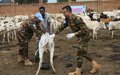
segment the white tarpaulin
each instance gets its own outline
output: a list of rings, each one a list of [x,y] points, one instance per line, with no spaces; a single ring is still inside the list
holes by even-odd
[[[86,6],[84,5],[82,6],[71,6],[72,10],[72,13],[76,13],[74,14],[86,12]]]
[[[48,0],[47,4],[48,3],[57,3],[57,0]]]

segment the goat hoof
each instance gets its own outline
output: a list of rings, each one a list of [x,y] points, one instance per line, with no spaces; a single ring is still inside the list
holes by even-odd
[[[56,74],[56,71],[53,71],[53,74]]]
[[[49,70],[50,69],[50,65],[48,64],[42,64],[42,65],[41,69],[44,70]]]

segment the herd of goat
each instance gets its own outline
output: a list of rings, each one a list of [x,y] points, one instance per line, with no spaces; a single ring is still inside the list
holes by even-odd
[[[114,10],[112,11],[105,11],[101,13],[94,12],[86,13],[88,12],[84,13],[75,14],[79,17],[77,18],[82,18],[83,22],[84,21],[88,28],[92,30],[93,38],[93,39],[97,39],[97,34],[98,30],[103,29],[107,29],[112,32],[111,38],[113,38],[113,36],[114,30],[119,29],[120,29],[120,10]],[[16,39],[16,31],[20,29],[20,24],[27,19],[31,18],[34,15],[17,15],[12,17],[0,16],[0,36],[2,36],[1,39],[2,37],[2,41],[4,44],[6,40],[9,44],[10,43],[10,39]],[[61,14],[50,14],[51,18],[51,22],[52,30],[55,31],[59,26],[63,25],[65,17]]]
[[[88,28],[92,30],[93,38],[93,39],[97,39],[97,32],[101,29],[107,29],[112,32],[112,34],[111,38],[113,38],[113,36],[114,30],[119,29],[120,29],[120,10],[115,10],[113,11],[108,11],[100,13],[95,12],[87,13],[82,13],[76,14],[78,19],[81,18],[85,23]],[[10,43],[10,39],[16,39],[16,33],[21,27],[21,23],[26,20],[31,18],[34,15],[18,15],[11,17],[7,17],[1,16],[0,19],[0,36],[2,36],[2,40],[4,44],[5,42],[6,40],[9,44]],[[42,35],[40,40],[39,43],[39,47],[37,51],[39,51],[39,58],[40,58],[38,70],[37,69],[36,75],[38,75],[41,67],[42,65],[43,59],[42,59],[45,47],[45,45],[49,45],[46,47],[48,47],[50,54],[50,61],[52,68],[55,74],[56,72],[56,71],[53,65],[53,61],[54,49],[54,42],[53,40],[55,36],[55,34],[50,35],[47,33]],[[51,18],[51,26],[53,33],[58,29],[58,27],[64,24],[65,17],[61,14],[49,14]]]

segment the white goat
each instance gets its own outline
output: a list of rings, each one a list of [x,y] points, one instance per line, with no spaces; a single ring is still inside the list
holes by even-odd
[[[51,14],[51,24],[52,32],[55,32],[58,28],[59,27],[64,23],[65,17],[61,14]]]
[[[108,28],[112,33],[111,38],[113,38],[114,34],[114,30],[115,30],[119,29],[120,31],[120,21],[112,21],[108,24]]]
[[[104,23],[96,21],[87,21],[85,22],[88,28],[92,30],[93,30],[93,39],[97,39],[97,34],[98,30],[102,29],[106,29],[106,27]]]
[[[10,43],[10,33],[11,35],[12,40],[14,37],[13,37],[15,32],[14,31],[14,23],[13,22],[9,22],[4,24],[5,28],[5,30],[3,36],[3,44],[5,42],[5,38],[7,38],[7,42]]]
[[[77,15],[77,16],[82,18],[82,19],[87,21],[91,21],[90,17],[86,15]]]
[[[105,29],[106,29],[106,27],[104,23],[103,22],[93,21],[90,20],[89,16],[85,16],[87,15],[83,16],[79,15],[78,18],[81,17],[82,19],[85,23],[87,27],[93,31],[93,39],[97,39],[97,34],[98,30],[102,28]]]
[[[4,22],[2,21],[0,21],[0,33],[2,36],[5,30]]]
[[[16,39],[16,31],[20,29],[20,25],[22,22],[23,21],[29,18],[29,16],[27,15],[15,15],[17,16],[9,17],[0,17],[0,34],[1,34],[3,38],[1,39],[3,39],[3,43],[4,43],[6,38],[7,38],[7,42],[10,43],[10,36],[12,39]]]
[[[58,28],[59,27],[65,22],[60,22],[54,19],[51,19],[51,24],[50,22],[52,32],[55,32]]]
[[[120,11],[118,10],[114,10],[112,11],[104,11],[103,14],[105,14],[110,18],[115,18],[120,15]]]
[[[42,35],[40,40],[39,43],[39,50],[38,48],[39,52],[39,58],[40,58],[38,70],[37,69],[36,75],[38,75],[38,74],[40,70],[42,65],[43,59],[42,59],[44,51],[45,51],[45,48],[46,44],[50,53],[50,61],[52,68],[55,74],[56,72],[56,71],[53,65],[53,61],[54,49],[54,41],[53,40],[55,36],[55,34],[49,35],[49,33],[46,33]],[[37,51],[36,52],[37,54]]]

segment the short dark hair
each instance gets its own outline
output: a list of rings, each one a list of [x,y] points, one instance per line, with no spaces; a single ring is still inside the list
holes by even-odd
[[[43,6],[39,8],[39,10],[42,9],[45,11],[45,6],[44,8]]]
[[[71,6],[67,5],[68,6],[64,6],[62,9],[62,10],[65,9],[70,12],[72,12],[72,10]]]

